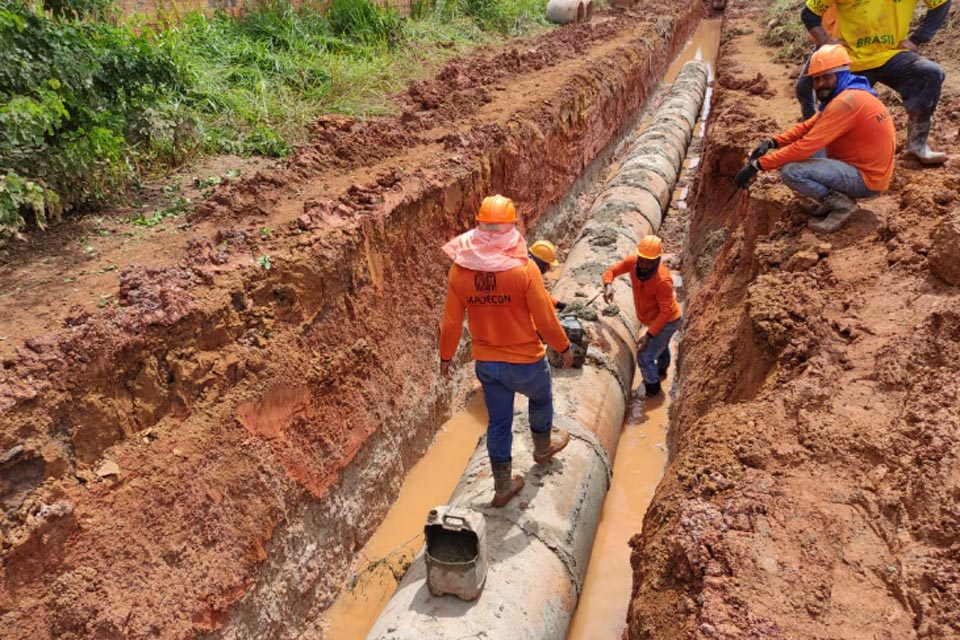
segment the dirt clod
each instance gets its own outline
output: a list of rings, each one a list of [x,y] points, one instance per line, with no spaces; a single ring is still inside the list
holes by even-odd
[[[934,274],[946,283],[956,286],[960,286],[960,217],[945,218],[936,228],[931,240],[931,249],[928,256],[930,267]]]

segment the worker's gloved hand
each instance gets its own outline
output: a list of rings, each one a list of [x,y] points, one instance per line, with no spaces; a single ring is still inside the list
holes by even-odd
[[[561,311],[565,309],[567,305],[567,303],[557,300],[554,305],[556,310]]]
[[[759,172],[758,160],[752,160],[738,172],[734,179],[736,186],[741,189],[747,189],[749,185]]]
[[[775,140],[771,138],[766,138],[750,153],[749,160],[756,160],[772,149],[778,148]]]
[[[614,294],[612,284],[605,284],[603,291],[603,297],[604,301],[608,304],[613,301]]]
[[[447,379],[452,379],[451,360],[441,360],[440,367],[440,373],[442,378]]]

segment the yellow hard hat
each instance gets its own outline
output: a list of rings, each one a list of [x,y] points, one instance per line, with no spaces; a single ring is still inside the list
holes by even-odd
[[[806,76],[811,77],[843,70],[849,70],[851,60],[846,48],[841,44],[828,44],[822,46],[812,54]]]
[[[491,223],[513,223],[517,222],[517,217],[515,208],[512,200],[499,194],[486,197],[482,202],[476,219],[478,222]]]
[[[652,235],[645,235],[640,241],[637,246],[637,255],[642,258],[651,260],[659,258],[662,254],[662,240],[658,236]]]
[[[557,260],[557,248],[551,242],[544,240],[538,240],[529,247],[529,252],[544,262],[552,266],[557,266],[560,264]]]

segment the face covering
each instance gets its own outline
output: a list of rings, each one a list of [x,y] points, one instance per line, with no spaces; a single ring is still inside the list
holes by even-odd
[[[498,272],[527,264],[528,254],[524,239],[515,226],[505,231],[493,231],[476,228],[458,236],[442,247],[443,251],[457,264],[465,268],[477,271]]]
[[[864,90],[875,96],[879,95],[871,87],[866,77],[854,74],[849,71],[836,71],[837,79],[837,84],[835,90],[828,99],[819,105],[818,110],[823,111],[827,104],[842,91],[847,89]]]
[[[659,267],[662,259],[658,257],[653,263],[651,268],[645,270],[641,270],[639,260],[636,267],[636,274],[639,280],[645,281],[651,278],[657,271]]]

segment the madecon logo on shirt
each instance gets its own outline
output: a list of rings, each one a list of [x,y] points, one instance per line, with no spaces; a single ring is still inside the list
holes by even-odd
[[[467,303],[471,305],[502,305],[510,303],[512,298],[509,294],[501,294],[493,293],[497,290],[496,277],[496,273],[488,272],[479,272],[474,275],[474,288],[479,293],[483,293],[483,295],[467,296]]]
[[[890,34],[885,34],[883,35],[875,35],[858,38],[855,48],[861,48],[867,46],[879,44],[894,46],[897,44],[894,36]]]

